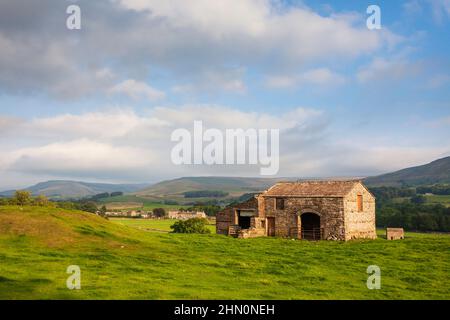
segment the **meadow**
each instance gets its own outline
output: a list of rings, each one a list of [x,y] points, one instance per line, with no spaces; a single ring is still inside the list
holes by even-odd
[[[174,224],[178,220],[170,219],[144,219],[122,218],[110,218],[110,221],[142,230],[149,231],[171,232],[173,230],[169,227]],[[210,221],[210,223],[207,227],[213,234],[215,231],[215,225],[214,221]]]
[[[426,202],[430,204],[441,204],[448,207],[450,206],[450,195],[426,195],[425,198],[426,198]]]
[[[273,238],[238,239],[214,234],[205,235],[183,234],[142,230],[142,224],[148,229],[167,229],[167,220],[108,220],[85,212],[42,207],[31,207],[3,206],[0,210],[0,299],[450,299],[450,235],[408,233],[403,241],[388,241],[380,237],[378,240],[341,242],[325,241],[313,242]],[[369,265],[378,265],[381,269],[381,290],[369,290],[366,286],[367,275],[366,270]],[[78,265],[81,269],[81,290],[66,289],[67,270],[68,265]]]
[[[114,209],[123,210],[121,209],[135,210],[140,209],[148,211],[152,210],[156,208],[163,208],[167,210],[177,210],[181,208],[187,208],[187,206],[180,204],[164,204],[162,199],[157,200],[149,198],[132,195],[120,195],[122,196],[117,196],[105,198],[98,201],[99,205],[105,205],[109,209]]]

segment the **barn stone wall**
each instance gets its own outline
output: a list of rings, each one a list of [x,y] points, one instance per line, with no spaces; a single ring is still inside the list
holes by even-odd
[[[221,234],[228,234],[229,226],[238,224],[237,209],[254,209],[256,215],[250,219],[250,228],[240,232],[239,237],[251,237],[264,236],[268,234],[267,216],[275,218],[275,236],[284,237],[300,238],[301,222],[301,215],[305,213],[314,213],[320,216],[320,226],[322,230],[322,239],[331,240],[347,240],[363,238],[376,239],[375,216],[375,199],[367,189],[360,183],[356,183],[349,193],[344,196],[284,196],[284,209],[280,210],[275,208],[276,197],[262,194],[245,202],[226,208],[217,214],[216,221],[216,233]],[[358,211],[358,195],[362,195],[362,210]]]
[[[230,225],[235,224],[234,221],[234,208],[228,207],[217,213],[216,218],[216,233],[218,234],[222,234],[227,235],[228,233],[228,229]]]
[[[227,235],[229,226],[237,224],[237,216],[235,211],[238,209],[253,209],[257,210],[258,204],[256,198],[252,198],[242,203],[231,206],[225,208],[216,215],[216,234],[223,234]],[[250,224],[255,225],[255,220],[253,217]]]
[[[300,217],[302,213],[312,212],[320,215],[320,224],[323,231],[323,238],[329,240],[345,240],[344,217],[344,208],[342,198],[332,197],[285,197],[284,210],[279,210],[275,209],[275,197],[264,197],[265,217],[275,217],[275,235],[282,237],[297,237],[296,233],[301,227],[301,221]]]
[[[345,221],[345,240],[358,239],[363,238],[372,239],[376,239],[375,212],[375,199],[362,184],[356,184],[349,194],[344,199]],[[363,210],[358,212],[357,197],[358,195],[362,195]]]

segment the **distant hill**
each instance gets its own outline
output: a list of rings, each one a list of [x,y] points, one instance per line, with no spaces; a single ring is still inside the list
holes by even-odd
[[[450,183],[450,157],[444,157],[446,158],[439,159],[424,165],[404,169],[390,173],[385,174],[364,179],[365,183],[370,186],[396,186],[409,185],[413,186],[425,184],[446,183]]]
[[[192,191],[220,191],[228,193],[230,197],[237,197],[247,193],[261,192],[279,181],[295,181],[299,178],[263,178],[241,177],[184,177],[176,179],[163,181],[152,185],[144,184],[117,184],[95,183],[65,180],[55,180],[44,182],[25,188],[34,195],[42,194],[54,199],[81,198],[101,193],[119,191],[143,197],[160,199],[169,198],[184,198],[184,193]],[[442,183],[450,183],[450,157],[445,157],[424,165],[404,169],[394,172],[372,177],[365,178],[364,182],[369,186],[389,186],[416,185]],[[15,190],[0,192],[0,196],[11,196]]]
[[[296,178],[259,178],[237,177],[214,177],[185,177],[172,180],[163,181],[146,188],[135,193],[136,195],[148,197],[169,197],[173,196],[178,197],[183,197],[185,192],[193,191],[216,190],[229,193],[232,196],[239,196],[246,193],[263,191],[278,181],[297,180]]]
[[[148,186],[148,184],[116,184],[94,183],[64,180],[51,180],[53,181],[42,182],[24,189],[29,191],[34,195],[44,194],[48,197],[65,199],[70,198],[80,198],[94,195],[99,193],[121,191],[125,193],[130,193],[144,188]],[[15,190],[7,190],[9,191],[0,192],[0,195],[6,196],[10,196],[14,194]]]

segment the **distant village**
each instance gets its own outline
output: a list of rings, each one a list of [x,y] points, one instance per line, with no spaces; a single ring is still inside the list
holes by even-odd
[[[168,211],[166,215],[162,216],[160,215],[156,215],[153,211],[149,210],[148,211],[142,210],[126,210],[121,211],[108,211],[104,213],[104,216],[109,217],[118,217],[150,219],[172,219],[185,220],[193,218],[207,218],[206,212],[201,211],[192,211],[172,210]]]

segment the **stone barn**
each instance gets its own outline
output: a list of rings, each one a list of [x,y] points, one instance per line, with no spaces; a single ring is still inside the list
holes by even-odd
[[[375,216],[375,198],[361,182],[354,180],[350,181],[318,181],[280,182],[245,202],[228,206],[218,213],[216,219],[216,233],[245,238],[263,236],[274,236],[313,240],[347,240],[364,238],[371,239],[376,239]]]

